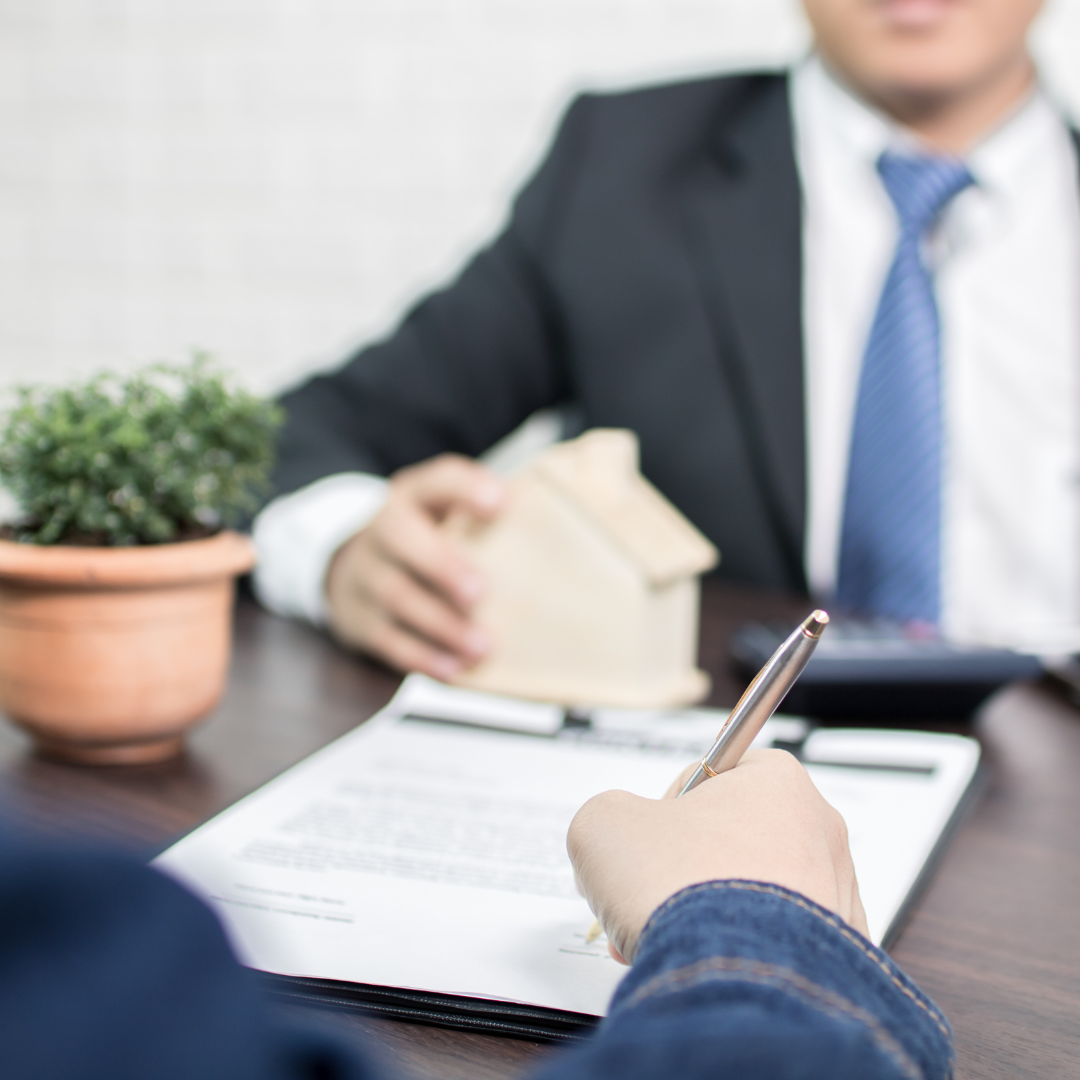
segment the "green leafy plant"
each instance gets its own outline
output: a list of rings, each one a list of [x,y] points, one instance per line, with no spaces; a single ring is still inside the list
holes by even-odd
[[[281,421],[281,410],[270,402],[228,385],[225,376],[202,354],[186,366],[152,365],[127,378],[106,372],[82,384],[59,388],[26,386],[17,390],[16,405],[0,419],[0,481],[16,499],[23,517],[8,531],[15,540],[38,544],[132,545],[161,543],[208,535],[256,508],[269,483],[275,432]]]

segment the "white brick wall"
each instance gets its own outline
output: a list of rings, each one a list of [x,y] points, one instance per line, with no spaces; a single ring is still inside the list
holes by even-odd
[[[468,250],[497,227],[508,196],[533,165],[570,93],[583,86],[619,85],[735,65],[784,61],[806,46],[797,0],[0,0],[0,387],[183,354],[193,345],[209,347],[258,389],[273,389],[387,328],[408,298],[452,272]],[[1047,67],[1070,101],[1080,102],[1080,0],[1057,0],[1039,36]]]

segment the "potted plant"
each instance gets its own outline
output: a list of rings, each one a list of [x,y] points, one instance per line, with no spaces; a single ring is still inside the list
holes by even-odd
[[[212,709],[223,689],[228,663],[235,578],[255,563],[250,541],[225,527],[256,507],[260,490],[267,486],[279,410],[273,404],[231,387],[205,356],[186,366],[155,365],[127,378],[107,373],[67,388],[22,388],[0,424],[0,482],[14,497],[21,516],[0,532],[0,709],[31,734],[40,753],[82,763],[115,764],[160,761],[180,751],[183,732]]]

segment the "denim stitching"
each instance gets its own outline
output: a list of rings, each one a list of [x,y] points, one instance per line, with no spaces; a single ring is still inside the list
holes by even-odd
[[[738,957],[714,957],[656,977],[637,990],[621,1007],[628,1009],[653,996],[681,992],[710,982],[749,981],[776,989],[795,997],[808,1006],[835,1018],[850,1018],[869,1028],[875,1045],[891,1058],[904,1075],[914,1080],[922,1080],[924,1074],[899,1043],[871,1013],[831,990],[822,987],[789,969]]]
[[[840,933],[868,959],[874,963],[904,995],[930,1016],[943,1035],[948,1039],[950,1034],[947,1023],[938,1011],[921,999],[898,979],[886,963],[869,950],[841,920],[822,911],[797,895],[777,887],[742,881],[725,881],[704,883],[690,887],[670,898],[656,910],[646,926],[640,942],[658,917],[687,894],[707,890],[729,889],[756,892],[777,897],[792,903],[815,916]]]

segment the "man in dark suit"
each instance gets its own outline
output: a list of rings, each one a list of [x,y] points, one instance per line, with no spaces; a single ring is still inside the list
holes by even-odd
[[[1080,421],[1072,393],[1080,336],[1067,295],[1080,249],[1077,171],[1068,129],[1038,87],[1024,39],[1041,0],[803,0],[815,32],[816,54],[790,74],[742,74],[575,101],[548,156],[516,201],[506,230],[446,289],[420,302],[393,336],[289,394],[275,500],[255,524],[262,560],[256,587],[271,608],[327,622],[340,639],[402,668],[444,677],[482,657],[491,645],[468,615],[484,584],[434,528],[447,511],[461,507],[483,517],[499,513],[502,485],[474,459],[538,409],[571,403],[585,426],[631,427],[640,437],[643,472],[720,547],[724,577],[759,586],[816,593],[849,607],[934,625],[955,636],[996,638],[1007,607],[1014,633],[1066,633],[1080,622],[1080,509],[1075,482]]]

